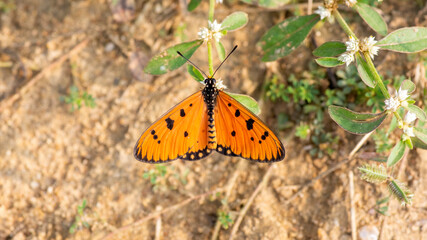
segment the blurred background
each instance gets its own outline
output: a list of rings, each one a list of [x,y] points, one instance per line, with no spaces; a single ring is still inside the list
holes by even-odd
[[[361,180],[357,168],[370,153],[377,152],[386,156],[398,137],[382,132],[375,133],[351,161],[345,161],[362,136],[347,133],[333,122],[327,113],[327,106],[331,104],[343,105],[362,112],[382,109],[383,98],[376,91],[365,88],[353,66],[335,68],[329,71],[315,64],[312,51],[327,40],[344,41],[347,37],[335,22],[319,23],[300,47],[290,55],[274,62],[262,63],[262,51],[256,44],[269,28],[288,17],[312,12],[322,1],[278,1],[276,8],[267,8],[247,1],[227,0],[216,6],[215,19],[221,20],[236,10],[248,13],[249,21],[245,28],[227,34],[222,41],[228,53],[235,44],[240,46],[215,76],[224,81],[230,92],[247,94],[259,101],[262,111],[260,116],[282,140],[287,151],[286,160],[270,165],[213,154],[208,158],[196,162],[176,161],[161,165],[151,165],[136,161],[133,156],[133,147],[141,133],[166,111],[201,87],[186,71],[185,66],[161,76],[148,75],[142,71],[150,58],[170,46],[197,38],[198,29],[207,26],[208,1],[203,1],[192,13],[187,10],[187,1],[159,0],[142,1],[124,0],[0,0],[0,239],[212,239],[228,239],[232,235],[238,239],[351,239],[353,221],[360,239],[418,239],[427,239],[427,151],[415,150],[406,155],[399,170],[415,196],[411,207],[401,207],[397,200],[387,200],[388,192],[384,186],[367,183]],[[425,101],[427,53],[409,55],[380,51],[374,62],[391,87],[410,77],[417,86],[416,100]],[[364,1],[379,8],[391,32],[395,29],[410,26],[427,26],[426,1],[389,0],[379,4],[375,1]],[[343,14],[353,30],[362,36],[375,35],[353,10],[345,8]],[[190,59],[207,72],[207,47],[203,44]],[[218,67],[219,59],[215,57],[214,65]]]

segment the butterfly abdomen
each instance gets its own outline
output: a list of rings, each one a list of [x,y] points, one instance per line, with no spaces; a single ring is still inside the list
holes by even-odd
[[[216,80],[212,78],[207,78],[209,79],[205,79],[205,86],[202,92],[204,100],[206,104],[207,108],[208,122],[207,121],[208,126],[207,128],[208,132],[207,133],[208,149],[216,149],[217,147],[216,131],[215,124],[215,118],[214,109],[216,104],[218,92],[218,90],[216,87]]]

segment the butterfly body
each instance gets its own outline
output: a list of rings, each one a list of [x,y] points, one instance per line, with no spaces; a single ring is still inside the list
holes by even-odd
[[[162,163],[177,159],[190,160],[198,160],[207,156],[214,151],[229,156],[239,156],[251,160],[262,162],[280,161],[285,157],[285,150],[283,145],[274,133],[257,117],[245,107],[229,95],[216,87],[216,80],[212,78],[205,78],[205,87],[178,104],[152,125],[141,135],[134,149],[134,155],[137,160],[150,163]]]

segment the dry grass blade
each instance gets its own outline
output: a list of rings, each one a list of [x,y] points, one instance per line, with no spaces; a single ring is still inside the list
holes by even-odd
[[[253,202],[255,198],[266,185],[271,175],[273,168],[271,165],[265,174],[262,180],[257,187],[250,197],[248,201],[241,211],[240,211],[237,219],[234,225],[233,226],[229,240],[233,240],[245,215],[246,213],[249,209]]]
[[[104,239],[110,239],[116,235],[130,228],[135,227],[147,221],[158,217],[162,214],[178,209],[186,205],[195,200],[203,198],[215,193],[225,191],[225,188],[219,188],[205,193],[194,196],[183,201],[170,207],[164,209],[160,211],[158,211],[151,213],[145,217],[133,223],[120,228],[106,236]]]
[[[371,132],[367,134],[359,141],[355,147],[350,153],[348,158],[340,162],[333,166],[329,169],[321,173],[316,177],[305,184],[294,194],[288,199],[286,200],[285,205],[287,205],[300,195],[300,194],[318,180],[323,178],[327,176],[341,167],[352,160],[356,153],[369,138],[372,134],[374,132]]]
[[[68,52],[57,59],[44,68],[43,69],[43,70],[31,79],[21,88],[15,93],[4,100],[0,103],[0,112],[11,105],[23,95],[33,86],[41,79],[43,78],[45,74],[49,72],[53,69],[61,65],[73,55],[76,54],[85,48],[89,42],[92,38],[93,37],[88,37],[82,41],[74,47]]]

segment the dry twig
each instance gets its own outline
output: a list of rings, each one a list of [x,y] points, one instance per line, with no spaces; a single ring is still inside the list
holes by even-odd
[[[367,134],[362,138],[351,152],[348,158],[334,165],[334,166],[327,170],[321,173],[316,177],[305,184],[294,194],[288,199],[286,200],[285,205],[287,205],[300,195],[304,191],[314,183],[318,180],[322,179],[343,166],[345,164],[351,161],[356,153],[369,138],[372,134],[374,132],[371,132]]]
[[[4,100],[0,103],[0,112],[11,105],[22,96],[33,86],[41,79],[49,72],[53,69],[61,65],[68,59],[73,55],[76,54],[85,48],[86,46],[92,38],[93,37],[88,37],[82,41],[71,49],[71,50],[52,62],[47,66],[43,68],[44,69],[31,79],[15,93]]]
[[[265,174],[262,180],[257,187],[250,197],[248,201],[243,208],[239,213],[238,217],[234,225],[233,226],[229,240],[235,239],[234,238],[244,217],[246,213],[249,209],[253,202],[255,198],[266,185],[271,175],[274,165],[271,165]]]
[[[145,217],[131,224],[122,227],[111,233],[104,238],[105,240],[110,239],[114,236],[130,228],[136,227],[137,226],[147,221],[158,217],[163,214],[180,208],[186,205],[195,200],[203,198],[218,192],[222,192],[225,191],[225,188],[217,188],[217,189],[206,192],[189,198],[179,203],[165,209],[151,213]]]
[[[350,202],[350,206],[351,224],[352,236],[352,240],[357,240],[357,235],[356,216],[355,206],[354,195],[354,176],[352,171],[350,169],[348,176],[349,174],[349,184]]]
[[[247,164],[247,160],[243,159],[240,159],[236,170],[233,175],[230,179],[229,183],[227,184],[227,188],[225,197],[226,201],[223,207],[224,212],[229,210],[228,204],[228,200],[230,197],[235,184],[239,175],[242,170],[246,169]],[[216,240],[218,237],[219,232],[221,228],[221,223],[218,218],[216,223],[214,229],[211,239],[212,240]]]

